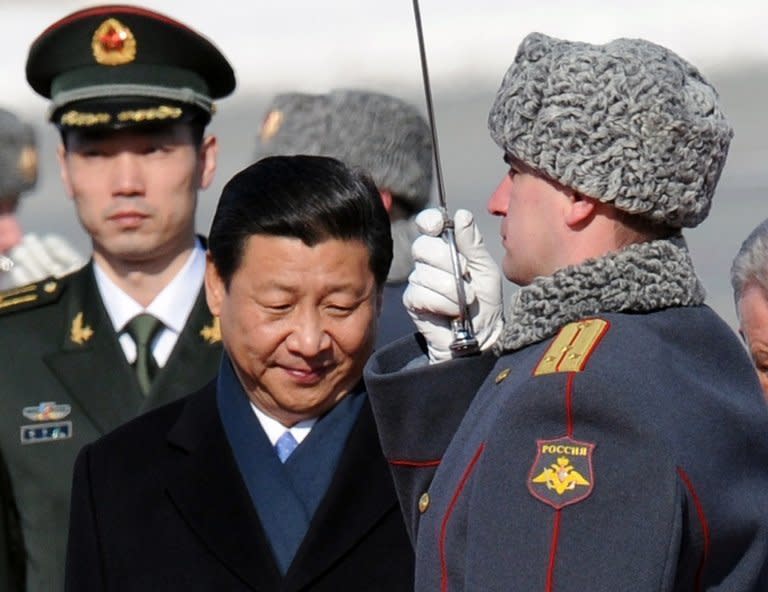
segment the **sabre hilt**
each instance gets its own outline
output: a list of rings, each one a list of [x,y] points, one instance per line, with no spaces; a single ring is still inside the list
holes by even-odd
[[[457,292],[457,298],[459,309],[459,316],[451,321],[451,327],[453,335],[453,340],[449,347],[455,356],[460,357],[479,354],[479,345],[474,332],[466,298],[455,236],[455,228],[453,220],[448,215],[444,207],[440,209],[443,215],[443,228],[442,235],[448,244],[451,257],[452,268]]]

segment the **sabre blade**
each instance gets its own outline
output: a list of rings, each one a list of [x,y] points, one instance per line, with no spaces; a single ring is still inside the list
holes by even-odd
[[[439,147],[438,137],[434,111],[429,73],[419,4],[418,0],[413,0],[413,7],[418,39],[422,74],[428,118],[430,126],[435,164],[438,193],[438,197],[441,208],[447,210]]]
[[[443,236],[448,244],[451,255],[452,267],[457,293],[459,309],[459,318],[451,320],[453,339],[450,348],[454,355],[461,357],[479,353],[479,346],[475,336],[466,300],[459,260],[458,251],[455,239],[454,223],[447,210],[438,139],[426,53],[420,10],[418,0],[413,0],[413,8],[419,46],[422,73],[428,118],[430,126],[440,207],[443,217]]]

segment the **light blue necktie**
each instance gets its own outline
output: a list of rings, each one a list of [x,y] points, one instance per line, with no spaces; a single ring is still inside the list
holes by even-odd
[[[275,444],[274,448],[281,462],[284,464],[299,444],[289,430],[286,430],[280,437]]]

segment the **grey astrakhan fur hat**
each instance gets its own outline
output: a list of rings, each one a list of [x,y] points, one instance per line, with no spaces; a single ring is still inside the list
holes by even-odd
[[[707,217],[733,132],[719,105],[717,92],[696,68],[666,48],[638,39],[618,39],[604,45],[564,41],[533,32],[522,41],[515,59],[502,81],[489,116],[490,135],[503,150],[563,185],[628,212],[674,228],[696,226]]]
[[[0,199],[13,198],[30,189],[36,184],[38,170],[36,143],[32,127],[24,123],[14,114],[4,109],[0,109]]]
[[[432,178],[432,151],[430,130],[425,120],[414,107],[400,99],[380,93],[343,89],[320,95],[293,93],[277,95],[268,108],[257,142],[257,157],[282,154],[306,154],[332,156],[348,164],[366,170],[380,189],[387,189],[409,209],[415,211],[422,209],[429,200]]]

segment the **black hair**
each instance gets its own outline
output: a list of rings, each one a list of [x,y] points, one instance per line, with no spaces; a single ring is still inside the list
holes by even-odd
[[[299,155],[267,157],[239,172],[225,185],[216,210],[209,235],[209,249],[216,268],[226,287],[241,263],[246,242],[254,234],[297,238],[310,247],[329,239],[358,240],[366,246],[369,256],[369,265],[379,288],[384,285],[392,259],[392,241],[389,219],[376,186],[366,174],[329,157]]]

